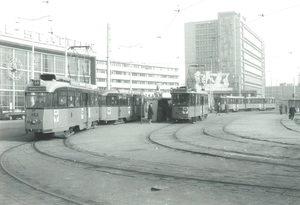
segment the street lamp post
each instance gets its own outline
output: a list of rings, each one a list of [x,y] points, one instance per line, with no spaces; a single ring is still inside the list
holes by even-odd
[[[31,64],[32,62],[31,71],[31,79],[34,79],[34,58],[35,44],[34,39],[35,35],[35,31],[34,26],[32,26],[33,30],[32,28],[32,60]],[[19,17],[17,18],[20,19],[28,21],[37,21],[45,18],[50,17],[50,15],[46,15],[48,16],[44,16],[39,18],[34,19],[30,19]]]
[[[141,43],[131,46],[118,45],[120,46],[118,47],[122,47],[129,48],[130,50],[130,54],[129,65],[130,73],[129,71],[130,77],[130,91],[132,91],[132,72],[131,57],[131,49],[138,46],[140,46],[140,48],[142,48]]]

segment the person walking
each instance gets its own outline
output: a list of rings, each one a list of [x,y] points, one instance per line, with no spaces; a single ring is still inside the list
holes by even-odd
[[[152,107],[152,103],[150,103],[148,109],[148,116],[149,124],[152,124],[152,117],[154,113]]]
[[[296,110],[295,108],[292,104],[291,107],[289,109],[289,119],[293,120],[294,118],[294,114],[295,116]]]

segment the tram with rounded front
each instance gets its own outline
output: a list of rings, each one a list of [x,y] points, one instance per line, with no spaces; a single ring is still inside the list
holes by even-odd
[[[209,106],[208,103],[208,93],[205,91],[200,91],[196,92],[195,90],[189,89],[185,87],[179,87],[181,88],[173,89],[171,90],[172,106],[172,117],[171,115],[172,121],[187,120],[193,123],[194,121],[205,119],[208,115]]]
[[[25,109],[26,107],[25,116],[26,114],[25,123],[25,133],[32,132],[38,137],[40,137],[46,134],[61,133],[66,136],[76,130],[88,129],[96,124],[99,118],[98,93],[94,86],[85,84],[83,87],[80,83],[76,82],[72,79],[60,77],[50,74],[42,74],[38,80],[33,80],[26,86],[25,93]]]

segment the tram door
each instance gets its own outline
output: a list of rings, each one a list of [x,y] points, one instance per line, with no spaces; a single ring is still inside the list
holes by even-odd
[[[85,126],[85,128],[87,128],[89,124],[90,109],[89,106],[89,97],[88,93],[82,93],[82,104],[83,106],[81,112],[81,116],[82,122]]]

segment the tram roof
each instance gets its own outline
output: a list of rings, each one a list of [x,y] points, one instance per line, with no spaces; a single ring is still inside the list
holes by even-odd
[[[170,93],[172,94],[175,93],[193,93],[204,94],[208,94],[208,92],[203,90],[196,90],[188,88],[182,87],[178,88],[172,89]]]
[[[128,94],[129,95],[141,95],[141,93],[135,91],[121,90],[100,90],[100,95],[104,95],[103,96],[110,94],[119,94],[124,95]]]
[[[82,89],[92,91],[97,91],[97,86],[95,85],[88,84],[76,82],[77,81],[70,81],[50,79],[49,80],[35,79],[36,80],[31,80],[31,82],[30,83],[26,85],[25,90],[35,92],[33,91],[40,92],[53,92],[57,89],[61,88],[65,88]]]

